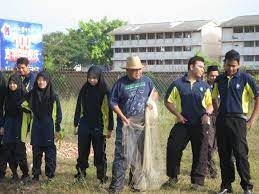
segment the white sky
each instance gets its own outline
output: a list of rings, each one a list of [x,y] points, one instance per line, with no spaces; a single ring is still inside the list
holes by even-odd
[[[120,19],[132,23],[164,22],[203,19],[214,19],[217,21],[221,21],[233,18],[233,17],[243,15],[259,15],[259,0],[186,0],[104,0],[31,0],[0,0],[0,18],[5,19],[10,19],[38,23],[43,24],[43,28],[45,33],[56,31],[65,31],[66,28],[76,28],[79,20],[87,21],[90,19],[98,20],[105,16],[106,16],[110,19]]]

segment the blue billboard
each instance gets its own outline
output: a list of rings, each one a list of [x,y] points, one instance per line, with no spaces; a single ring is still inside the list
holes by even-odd
[[[10,20],[0,19],[0,66],[1,70],[13,70],[16,65],[17,58],[22,57],[26,57],[30,62],[30,66],[31,70],[37,71],[43,68],[43,55],[42,32],[42,25],[33,23],[16,21]]]

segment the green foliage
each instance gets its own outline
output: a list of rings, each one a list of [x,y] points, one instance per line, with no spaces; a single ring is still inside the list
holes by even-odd
[[[194,54],[197,56],[203,57],[205,61],[205,69],[206,71],[208,66],[213,66],[211,65],[215,66],[218,66],[219,70],[222,71],[223,71],[223,68],[220,62],[218,61],[213,60],[211,59],[203,53],[200,51],[198,51]]]
[[[90,20],[87,22],[79,21],[79,28],[75,29],[69,28],[67,34],[60,32],[56,32],[49,34],[43,36],[44,50],[44,66],[48,68],[54,66],[59,68],[68,67],[73,67],[79,64],[83,66],[94,64],[97,65],[111,65],[111,60],[112,54],[111,45],[114,41],[112,36],[107,33],[122,25],[126,23],[119,20],[114,20],[110,21],[105,17],[99,21]]]

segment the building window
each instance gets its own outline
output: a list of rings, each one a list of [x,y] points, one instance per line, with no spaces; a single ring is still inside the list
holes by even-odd
[[[245,61],[249,62],[254,61],[254,56],[252,55],[244,55],[244,61]]]
[[[182,61],[184,65],[188,65],[189,60],[187,59],[183,59]]]
[[[174,34],[174,38],[182,38],[182,32],[175,32]]]
[[[148,39],[155,39],[155,34],[153,33],[148,33]]]
[[[156,64],[158,65],[162,65],[163,64],[163,60],[162,59],[160,60],[156,60]]]
[[[160,52],[164,51],[164,48],[160,47],[156,47],[156,52]]]
[[[131,34],[131,40],[138,40],[139,39],[139,35],[137,34]]]
[[[129,35],[127,34],[125,35],[123,35],[123,40],[129,40]]]
[[[254,41],[244,41],[244,47],[254,47]]]
[[[168,46],[166,47],[165,48],[165,52],[169,52],[173,51],[173,47],[172,46]]]
[[[140,34],[139,37],[140,40],[146,40],[146,34]]]
[[[180,46],[175,46],[174,49],[175,52],[181,52],[182,51],[182,47]]]
[[[146,52],[146,47],[140,47],[139,50],[139,52]]]
[[[255,41],[255,47],[259,47],[259,41]]]
[[[181,65],[182,64],[182,60],[180,59],[175,59],[174,62],[175,65]]]
[[[163,39],[163,33],[157,33],[156,35],[156,39]]]
[[[155,65],[156,60],[147,60],[148,65]]]
[[[256,26],[256,32],[259,32],[259,26]]]
[[[254,32],[254,26],[245,26],[244,29],[245,33],[250,33]]]
[[[243,33],[243,27],[239,26],[237,27],[233,27],[233,32],[236,33]]]
[[[123,48],[123,53],[129,53],[130,51],[130,49],[128,48]]]
[[[115,53],[121,53],[121,48],[115,48]]]
[[[138,48],[131,48],[131,53],[137,53],[138,52]]]
[[[155,47],[149,47],[147,48],[148,52],[155,52]]]
[[[166,61],[165,59],[165,64],[168,65],[172,65],[173,64],[173,60],[171,59],[167,59]]]
[[[259,62],[259,55],[255,55],[255,61],[258,62]]]
[[[165,38],[168,39],[173,38],[173,33],[171,32],[166,32],[165,34]]]
[[[188,51],[188,52],[192,50],[191,47],[192,46],[184,46],[183,49],[183,51]]]
[[[183,35],[184,38],[191,38],[191,32],[184,32]]]
[[[121,39],[121,35],[115,35],[115,39],[116,41],[120,41]]]
[[[144,65],[148,64],[147,63],[147,61],[145,60],[141,60],[141,63]]]

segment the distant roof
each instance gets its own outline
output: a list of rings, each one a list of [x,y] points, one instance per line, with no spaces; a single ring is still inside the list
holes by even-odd
[[[208,23],[212,21],[210,20],[195,20],[197,21],[193,21],[173,22],[155,23],[135,24],[131,24],[123,26],[113,30],[113,31],[108,34],[114,35],[119,34],[134,34],[145,33],[164,32],[191,31],[197,31],[201,30],[202,27]]]
[[[259,15],[248,15],[244,16],[239,16],[227,21],[222,23],[220,26],[221,27],[227,27],[242,26],[259,25]]]

